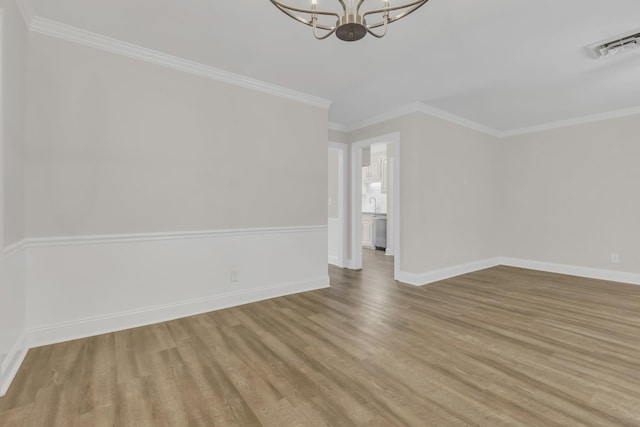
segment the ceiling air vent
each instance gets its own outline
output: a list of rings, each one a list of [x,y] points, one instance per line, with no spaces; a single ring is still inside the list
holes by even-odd
[[[587,49],[591,52],[594,57],[599,59],[612,56],[619,53],[632,50],[636,50],[640,51],[640,29],[639,29],[625,33],[591,45],[587,46]]]

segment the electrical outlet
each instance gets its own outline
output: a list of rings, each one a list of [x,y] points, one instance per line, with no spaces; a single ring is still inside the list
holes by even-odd
[[[239,282],[239,270],[232,270],[231,273],[231,282]]]
[[[619,263],[620,261],[620,255],[616,253],[611,253],[611,263]]]

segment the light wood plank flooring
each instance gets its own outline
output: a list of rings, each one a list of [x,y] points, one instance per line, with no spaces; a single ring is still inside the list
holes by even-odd
[[[365,251],[365,268],[361,273],[330,267],[332,288],[262,302],[150,326],[30,350],[9,393],[0,400],[0,426],[10,426],[324,426],[640,426],[640,287],[504,267],[489,269],[419,288],[400,284],[391,280],[392,260],[379,253]]]

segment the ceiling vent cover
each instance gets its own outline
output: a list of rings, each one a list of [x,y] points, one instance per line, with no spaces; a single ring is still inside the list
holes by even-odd
[[[640,29],[638,29],[633,31],[625,33],[591,45],[587,46],[587,48],[595,58],[599,59],[612,56],[619,53],[632,50],[636,50],[640,51]]]

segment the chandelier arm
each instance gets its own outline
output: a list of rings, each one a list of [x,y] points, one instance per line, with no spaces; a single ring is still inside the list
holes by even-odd
[[[311,20],[312,26],[312,32],[314,36],[317,40],[323,40],[327,38],[336,32],[337,28],[337,26],[332,27],[328,28],[323,25],[318,25],[317,21],[318,19],[316,15],[313,15]],[[328,31],[327,33],[323,35],[319,35],[317,29],[319,28]]]
[[[341,5],[343,9],[344,14],[347,14],[347,7],[344,1],[345,0],[338,0]]]
[[[272,1],[273,4],[280,10],[288,16],[297,21],[305,25],[313,27],[312,21],[303,18],[294,14],[285,8],[286,7],[276,3],[276,2]],[[335,32],[336,28],[335,26],[329,26],[322,24],[316,24],[317,28],[322,30],[331,31]],[[332,13],[330,15],[338,15]]]
[[[297,16],[286,10],[280,9],[284,13],[293,19],[308,26],[313,26],[312,22],[301,17]],[[316,24],[317,28],[324,30],[335,30],[335,26],[331,27],[321,24]]]
[[[356,7],[356,12],[358,15],[361,6],[364,2],[366,0],[359,0],[359,1]]]
[[[336,28],[334,26],[332,30],[331,28],[330,30],[327,28],[322,28],[318,26],[318,28],[329,30],[329,32],[322,36],[317,35],[316,26],[312,26],[313,30],[313,34],[316,39],[319,40],[323,40],[334,34],[336,32]]]
[[[370,10],[362,14],[363,18],[369,15],[375,14],[379,14],[396,10],[400,10],[410,8],[410,9],[403,13],[397,15],[389,19],[389,23],[400,19],[408,15],[416,10],[428,2],[430,0],[417,0],[405,4]],[[377,27],[382,25],[381,22]]]
[[[377,32],[372,31],[372,27],[367,26],[367,32],[377,38],[382,38],[386,35],[389,21],[388,17],[388,13],[385,17],[383,24],[384,26],[383,32],[381,34],[375,33]]]
[[[293,6],[286,5],[276,0],[270,0],[276,7],[291,17],[295,19],[308,25],[311,25],[310,21],[298,17],[290,12],[295,12],[307,14],[311,15],[315,14],[320,15],[335,16],[338,20],[340,17],[339,13],[334,12],[319,10],[298,8]]]
[[[412,13],[426,3],[426,1],[423,3],[415,5],[410,9],[405,12],[399,14],[388,19],[388,23],[392,23],[401,19]],[[380,27],[386,24],[382,21],[372,24],[366,26],[371,29]],[[380,9],[374,10],[368,12],[363,16],[371,14],[376,14],[383,13],[385,9]],[[399,8],[394,8],[395,11]]]

